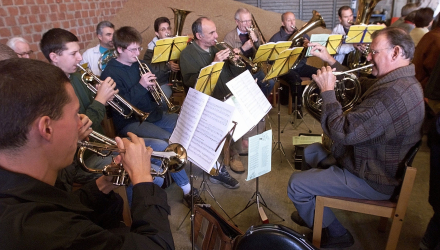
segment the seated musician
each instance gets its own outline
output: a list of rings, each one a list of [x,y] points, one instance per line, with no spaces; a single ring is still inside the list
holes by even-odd
[[[235,14],[235,21],[237,25],[234,29],[227,33],[224,38],[224,42],[225,42],[234,48],[234,52],[242,54],[248,58],[254,58],[258,48],[262,43],[261,35],[254,26],[251,30],[252,22],[252,16],[249,10],[245,8],[239,8]],[[264,73],[261,69],[252,76],[257,79],[257,83],[265,95],[268,96],[273,88],[275,82],[271,79],[266,82],[261,81],[266,77]],[[251,68],[248,64],[246,69],[250,70]]]
[[[80,72],[75,72],[77,63],[82,60],[79,50],[78,38],[70,32],[63,29],[55,28],[48,31],[44,34],[40,44],[43,53],[50,62],[62,69],[64,73],[70,77],[71,83],[80,102],[80,108],[79,113],[87,115],[93,123],[92,126],[93,130],[103,134],[103,130],[101,123],[104,118],[106,102],[113,99],[113,96],[119,92],[114,89],[116,84],[109,76],[97,86],[98,91],[96,97],[93,97],[93,93],[88,89],[82,81]],[[171,176],[182,189],[184,194],[184,201],[185,205],[190,204],[190,188],[189,180],[184,169],[176,173],[171,173]],[[105,166],[111,163],[112,157],[101,157],[95,154],[93,154],[86,159],[86,166],[92,166],[96,169],[101,169]],[[145,145],[151,147],[156,151],[164,151],[169,144],[163,140],[150,138],[144,138]],[[90,180],[90,175],[88,175],[79,169],[74,179],[77,183],[84,183]],[[160,168],[161,163],[158,159],[153,159],[153,167],[157,172]],[[195,188],[195,203],[198,204],[204,203],[202,199],[198,196],[198,192]],[[160,186],[163,184],[163,178],[155,177],[154,183]],[[131,189],[128,189],[128,196],[131,197]]]
[[[192,29],[194,37],[194,42],[190,44],[181,52],[180,63],[184,86],[194,88],[200,71],[204,67],[216,62],[221,62],[228,59],[230,53],[229,49],[220,50],[214,46],[218,36],[214,22],[206,17],[199,17],[192,25]],[[224,65],[216,85],[213,91],[212,96],[217,99],[222,100],[231,93],[226,84],[227,82],[231,80],[237,75],[243,72],[243,68],[236,67],[227,60]],[[211,182],[221,184],[228,188],[239,188],[239,182],[228,173],[225,166],[220,167],[220,174],[217,176],[209,176]]]
[[[114,48],[112,40],[114,31],[114,26],[111,22],[107,21],[101,21],[96,28],[96,33],[99,40],[99,44],[94,47],[88,49],[82,54],[82,58],[81,64],[88,63],[88,66],[92,71],[95,75],[100,76],[106,65],[102,65],[100,70],[98,63],[103,53]]]
[[[156,45],[156,41],[172,36],[171,32],[172,32],[169,19],[166,17],[160,17],[155,20],[154,24],[155,36],[152,41],[148,45],[147,50],[143,58],[146,63],[151,66],[150,68],[157,78],[158,83],[159,83],[167,98],[170,98],[172,94],[172,88],[168,85],[170,76],[170,72],[177,72],[181,70],[178,63],[172,60],[165,62],[151,63]]]
[[[10,39],[9,39],[6,45],[7,45],[16,52],[17,56],[20,58],[30,58],[31,55],[33,55],[33,51],[30,48],[29,42],[25,39],[21,37],[14,37]]]
[[[321,91],[322,103],[321,125],[324,132],[333,142],[331,153],[324,149],[321,144],[312,144],[304,150],[305,165],[312,169],[293,173],[289,181],[288,195],[298,211],[292,214],[292,218],[297,224],[311,228],[314,220],[315,195],[338,196],[353,198],[376,200],[386,200],[390,198],[399,182],[397,174],[398,167],[407,153],[422,137],[421,129],[424,117],[424,107],[423,94],[420,84],[415,77],[414,66],[411,62],[414,52],[414,44],[408,34],[402,29],[391,27],[376,31],[372,35],[371,51],[367,58],[373,65],[372,73],[377,79],[360,78],[362,89],[362,99],[350,110],[344,113],[335,95],[335,78],[333,70],[341,71],[345,69],[328,53],[325,47],[315,43],[308,44],[312,47],[312,55],[319,57],[331,66],[323,67],[313,77]],[[326,208],[324,212],[323,224],[324,232],[321,248],[336,247],[348,247],[354,243],[353,237],[340,223],[330,209]]]
[[[298,86],[302,81],[300,77],[310,77],[316,73],[317,68],[306,64],[308,58],[304,57],[301,60],[295,68],[290,70],[286,75],[280,76],[280,79],[284,80],[289,84],[292,96],[297,96],[297,108],[299,112],[298,118],[302,118],[302,94],[304,90],[305,86],[302,85]],[[297,31],[296,25],[296,21],[294,13],[290,12],[286,12],[281,15],[282,26],[280,27],[280,31],[274,34],[269,41],[271,42],[288,41],[291,36]],[[310,37],[305,33],[302,38],[304,39],[304,46],[306,47],[309,41]]]
[[[0,125],[0,223],[2,235],[0,242],[2,249],[124,249],[175,249],[168,219],[170,211],[165,191],[152,183],[150,160],[152,150],[145,147],[144,141],[130,133],[131,140],[116,138],[118,147],[127,151],[116,158],[116,162],[121,162],[129,174],[134,186],[132,213],[133,224],[130,231],[123,234],[112,233],[109,229],[120,223],[120,218],[112,214],[106,214],[106,210],[120,197],[112,191],[116,187],[105,175],[87,184],[74,193],[64,191],[53,186],[58,172],[73,161],[82,124],[78,116],[79,102],[66,74],[56,66],[39,61],[18,58],[0,61],[0,114],[2,118]],[[14,83],[14,88],[9,88],[12,78]]]

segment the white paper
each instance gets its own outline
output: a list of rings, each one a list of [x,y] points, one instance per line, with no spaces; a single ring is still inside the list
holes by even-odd
[[[293,136],[293,145],[308,145],[317,142],[322,143],[322,136]]]
[[[310,42],[318,43],[325,47],[327,43],[328,37],[331,35],[329,34],[312,34],[310,38]],[[311,52],[312,47],[309,47],[305,56],[305,57],[309,57],[311,56],[310,52]]]
[[[254,80],[250,72],[247,70],[236,77],[230,81],[226,84],[231,91],[235,98],[233,103],[237,102],[239,105],[236,106],[237,109],[242,110],[246,110],[248,115],[240,113],[243,116],[247,116],[246,120],[240,122],[233,120],[239,123],[236,125],[244,128],[237,128],[241,131],[244,129],[245,133],[251,129],[269,112],[272,107],[268,100]],[[234,133],[233,138],[236,142],[244,133],[241,135]]]
[[[185,100],[174,131],[170,138],[170,142],[175,143],[180,143],[187,149],[187,153],[189,160],[204,170],[209,173],[220,155],[224,142],[218,147],[220,142],[228,131],[228,126],[231,122],[234,107],[220,101],[200,92],[190,88]]]
[[[269,130],[261,134],[253,136],[249,138],[248,161],[248,175],[246,180],[248,181],[255,178],[267,173],[271,171],[272,146],[272,130]]]

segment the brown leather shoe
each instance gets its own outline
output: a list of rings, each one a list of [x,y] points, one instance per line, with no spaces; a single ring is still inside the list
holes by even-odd
[[[229,163],[229,165],[232,171],[234,171],[236,173],[240,174],[245,172],[245,167],[244,169],[243,163],[242,163],[240,158],[239,155],[234,155],[236,156],[233,156]]]

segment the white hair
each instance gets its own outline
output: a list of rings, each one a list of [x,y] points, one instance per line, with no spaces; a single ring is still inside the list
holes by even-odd
[[[235,19],[238,20],[239,20],[239,15],[242,13],[249,13],[250,15],[250,11],[248,9],[244,8],[240,8],[236,11],[235,15]]]
[[[15,51],[16,47],[17,46],[15,46],[17,42],[21,42],[29,44],[29,42],[25,39],[21,37],[14,37],[10,39],[9,39],[6,44],[8,46]]]

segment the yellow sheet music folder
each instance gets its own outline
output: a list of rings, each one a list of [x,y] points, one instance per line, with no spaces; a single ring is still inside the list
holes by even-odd
[[[254,58],[253,62],[256,63],[268,61],[272,61],[276,60],[281,52],[290,47],[292,42],[290,41],[282,41],[277,43],[271,42],[267,43],[259,46],[259,47]]]
[[[342,34],[334,34],[329,36],[328,41],[326,46],[327,50],[331,56],[337,54],[338,51],[341,44],[342,44],[342,40],[343,36]]]
[[[210,95],[214,89],[220,75],[222,69],[224,65],[224,62],[219,62],[205,67],[201,69],[195,87],[196,90],[205,94]]]
[[[350,28],[346,37],[345,43],[349,44],[354,43],[362,43],[362,41],[367,25],[361,24],[363,25],[352,25]]]
[[[180,52],[187,46],[188,36],[178,36],[178,37],[159,39],[161,40],[156,41],[156,46],[154,49],[154,51],[152,59],[152,63],[165,62],[172,60],[178,60],[180,56]]]
[[[282,42],[277,42],[274,47],[274,49],[269,59],[269,61],[273,61],[277,59],[282,52],[287,49],[289,49],[292,43],[292,41],[280,41]]]
[[[264,80],[265,81],[282,75],[287,74],[290,69],[299,58],[300,55],[304,48],[305,47],[294,47],[296,48],[288,49],[284,50],[275,61],[270,70],[266,76]]]
[[[371,43],[372,41],[371,36],[374,31],[379,30],[380,30],[386,27],[387,26],[381,25],[368,25],[367,28],[366,32],[364,36],[363,43]]]

